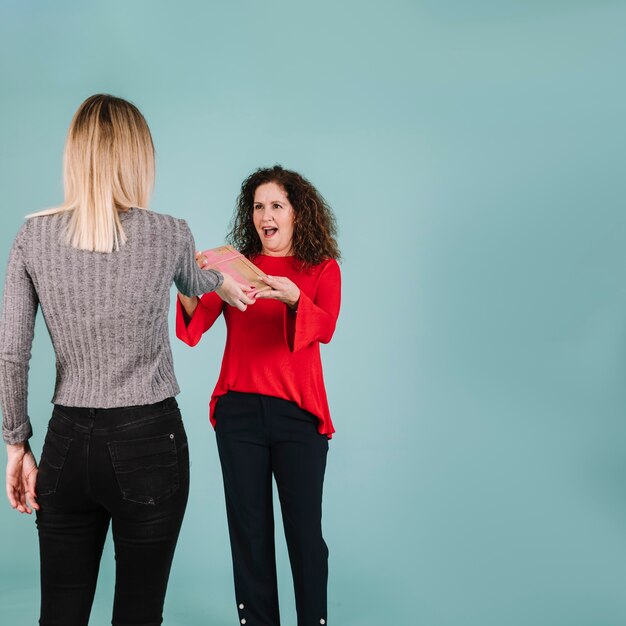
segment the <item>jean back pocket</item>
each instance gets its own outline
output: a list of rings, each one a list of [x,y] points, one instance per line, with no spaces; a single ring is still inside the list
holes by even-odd
[[[148,438],[108,442],[108,446],[114,470],[123,498],[136,503],[154,505],[172,495],[179,488],[179,477],[176,439],[174,434],[166,434]]]
[[[60,435],[49,429],[47,430],[38,470],[36,484],[36,492],[38,496],[43,496],[55,493],[57,488],[58,484],[72,440],[71,438]]]

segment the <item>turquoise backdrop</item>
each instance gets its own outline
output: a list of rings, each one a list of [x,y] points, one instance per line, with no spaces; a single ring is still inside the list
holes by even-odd
[[[330,549],[329,624],[346,626],[619,626],[626,624],[626,284],[621,273],[626,261],[624,194],[626,3],[618,0],[291,0],[210,2],[125,0],[103,2],[0,0],[0,261],[3,265],[24,215],[62,199],[61,159],[66,128],[80,101],[95,92],[108,92],[130,99],[142,109],[153,131],[159,160],[153,209],[187,219],[201,248],[221,244],[241,181],[256,167],[278,163],[305,173],[337,212],[343,256],[343,307],[335,337],[322,353],[335,426],[326,478],[324,527]],[[225,337],[221,322],[192,350],[172,338],[182,407],[192,446],[192,491],[166,602],[166,625],[175,626],[236,624],[221,476],[206,406],[218,372]],[[36,624],[39,598],[35,521],[17,513],[0,505],[0,623]],[[38,455],[51,409],[55,362],[45,327],[39,315],[31,369],[30,406]],[[112,602],[113,554],[107,545],[91,624],[109,624]],[[279,577],[284,626],[295,626],[290,571],[279,525]]]

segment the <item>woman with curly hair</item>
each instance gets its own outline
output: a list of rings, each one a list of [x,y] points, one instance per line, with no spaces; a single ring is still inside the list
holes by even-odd
[[[243,182],[228,241],[267,274],[267,290],[249,292],[257,300],[244,316],[237,309],[226,306],[212,294],[190,298],[180,294],[177,313],[177,337],[194,347],[222,312],[226,320],[227,338],[220,376],[210,402],[210,419],[215,428],[224,482],[234,572],[237,606],[241,624],[275,626],[280,624],[276,574],[272,496],[272,476],[276,479],[294,584],[299,626],[316,626],[326,624],[328,555],[321,528],[323,483],[329,439],[334,432],[324,387],[319,344],[331,341],[340,307],[340,275],[334,214],[312,184],[297,173],[278,166],[257,170]],[[200,254],[197,261],[202,268],[207,260]]]

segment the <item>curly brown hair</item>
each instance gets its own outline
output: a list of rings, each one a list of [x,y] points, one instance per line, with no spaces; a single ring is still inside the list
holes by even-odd
[[[287,170],[279,165],[269,168],[261,168],[252,173],[242,184],[240,193],[227,237],[227,241],[247,257],[252,259],[262,252],[262,244],[254,225],[252,216],[255,190],[261,185],[272,182],[277,184],[284,189],[294,210],[294,227],[292,244],[294,257],[307,267],[316,265],[327,259],[340,259],[340,253],[336,240],[336,220],[331,208],[312,184],[297,172]]]

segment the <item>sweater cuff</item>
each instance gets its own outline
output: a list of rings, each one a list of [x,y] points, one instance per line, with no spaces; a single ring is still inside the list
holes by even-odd
[[[27,418],[27,421],[23,423],[18,427],[12,430],[8,430],[3,424],[2,431],[3,439],[6,444],[17,444],[28,440],[33,434],[30,421]]]
[[[223,275],[220,271],[213,269],[210,268],[202,271],[206,272],[210,272],[215,275],[217,281],[215,286],[213,287],[213,291],[216,290],[222,286],[224,279]]]

